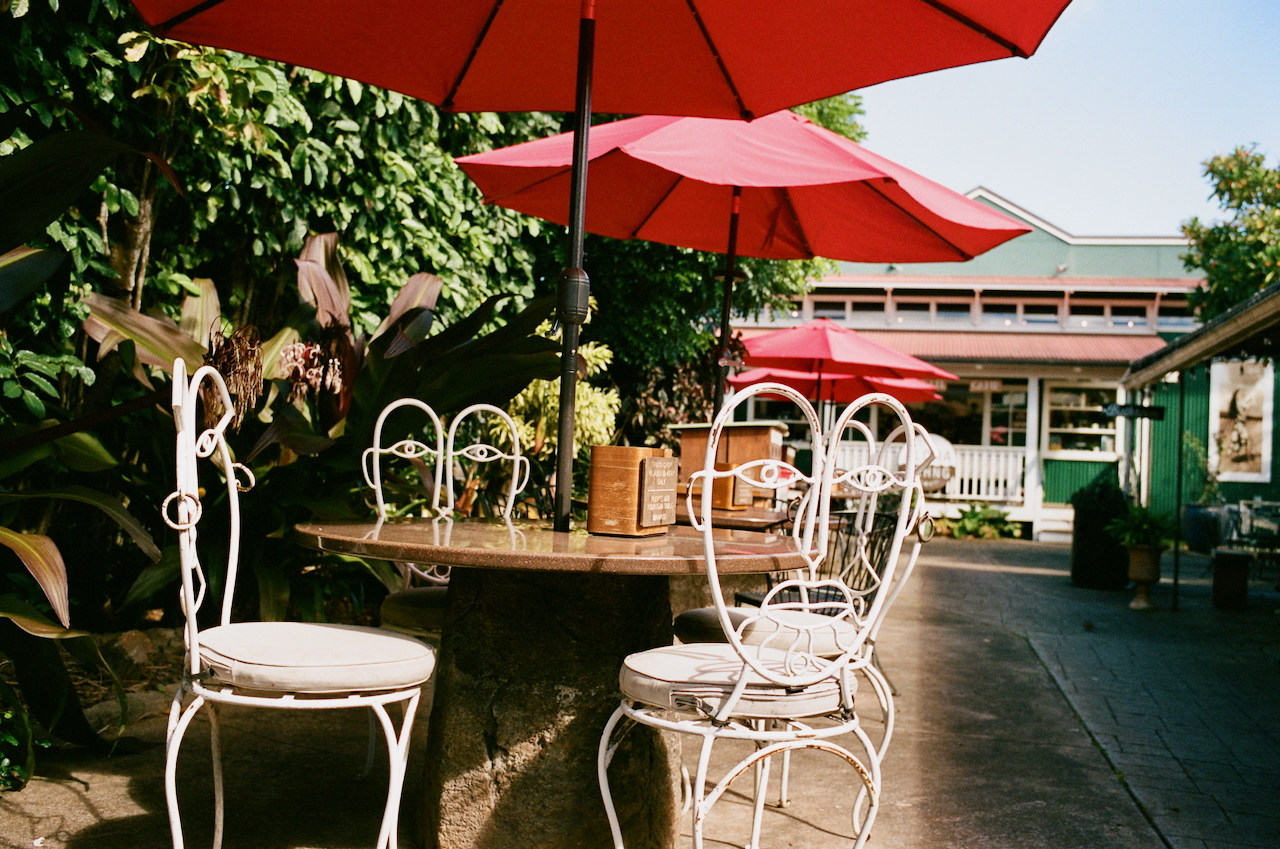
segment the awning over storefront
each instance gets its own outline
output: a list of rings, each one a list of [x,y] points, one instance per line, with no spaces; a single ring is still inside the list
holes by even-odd
[[[1129,390],[1157,381],[1170,372],[1181,371],[1212,357],[1222,356],[1234,358],[1275,357],[1280,354],[1280,336],[1275,325],[1280,324],[1280,284],[1274,284],[1192,332],[1175,339],[1164,348],[1133,363],[1120,382]]]
[[[1022,364],[1051,364],[1124,365],[1163,349],[1166,343],[1157,335],[1119,335],[1060,333],[895,331],[861,330],[863,336],[888,347],[929,361]]]

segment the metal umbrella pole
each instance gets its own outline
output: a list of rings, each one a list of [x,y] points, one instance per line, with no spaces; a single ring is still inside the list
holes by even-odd
[[[713,408],[711,414],[713,420],[723,404],[725,391],[725,384],[729,373],[730,337],[730,324],[733,290],[736,273],[736,256],[742,192],[741,186],[733,186],[732,200],[724,278],[719,347],[717,359],[719,378],[715,387]]]
[[[562,330],[561,367],[556,477],[554,495],[554,528],[560,531],[569,531],[572,505],[575,407],[580,327],[587,319],[589,308],[589,279],[583,267],[589,131],[590,127],[592,80],[594,61],[595,17],[594,0],[583,0],[580,17],[578,62],[575,96],[575,119],[570,208],[568,263],[559,280],[557,316]]]

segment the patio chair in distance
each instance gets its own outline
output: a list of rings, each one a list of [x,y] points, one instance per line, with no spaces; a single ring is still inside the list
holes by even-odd
[[[508,482],[504,496],[492,508],[495,515],[509,520],[517,497],[527,483],[530,469],[529,460],[521,454],[519,435],[514,422],[506,412],[490,404],[476,404],[466,408],[456,415],[449,426],[447,438],[434,452],[437,484],[433,508],[446,522],[457,507],[459,484],[465,485],[464,463],[473,470],[483,463],[510,463]],[[423,567],[416,564],[399,564],[405,575],[405,585],[401,590],[388,595],[380,609],[381,627],[408,635],[422,637],[439,634],[443,629],[448,593],[448,571],[439,567]],[[486,441],[466,442],[459,438],[468,419],[479,421],[495,419],[508,435],[511,447],[507,449]],[[412,404],[430,412],[438,434],[442,431],[440,421],[426,405],[414,399],[403,399],[388,406],[379,418],[379,426],[390,411],[401,405]],[[428,445],[409,446],[403,443],[403,451],[425,456],[432,453]],[[377,490],[380,519],[386,519],[386,508],[381,489],[371,481]],[[365,452],[399,453],[392,449],[379,449],[380,427],[375,433],[375,445]],[[425,580],[426,586],[410,586],[414,578]],[[377,457],[372,459],[376,470]]]
[[[163,502],[163,520],[178,532],[181,572],[181,602],[186,617],[185,636],[187,649],[183,679],[172,703],[166,739],[165,793],[174,848],[182,849],[184,842],[177,792],[177,766],[182,737],[202,706],[207,704],[213,755],[213,778],[215,802],[214,848],[221,847],[224,821],[223,786],[217,707],[228,704],[275,709],[371,708],[376,714],[387,738],[390,766],[388,793],[377,843],[378,849],[396,849],[397,823],[412,721],[424,683],[435,667],[435,651],[419,641],[370,627],[294,622],[231,622],[231,610],[237,575],[240,528],[239,492],[253,488],[252,472],[234,461],[224,434],[233,414],[231,398],[222,376],[212,367],[202,366],[187,380],[184,361],[174,362],[172,407],[177,433],[176,447],[177,489]],[[217,626],[200,628],[197,615],[209,589],[197,547],[197,528],[205,509],[224,500],[231,516],[224,594]],[[203,385],[206,401],[221,407],[215,425],[204,429],[197,425],[197,407]],[[224,483],[209,482],[208,493],[202,499],[198,466],[206,458],[216,467]],[[403,716],[398,732],[386,705],[401,703]]]
[[[702,849],[707,816],[734,778],[755,767],[757,785],[749,846],[758,847],[771,757],[803,748],[830,753],[852,768],[859,792],[851,795],[856,848],[865,844],[879,805],[880,765],[875,746],[861,726],[854,702],[857,671],[869,663],[864,646],[885,599],[884,594],[869,594],[819,574],[827,549],[832,478],[818,416],[801,394],[779,384],[757,384],[738,393],[718,414],[708,441],[706,467],[695,475],[707,489],[715,479],[731,477],[758,489],[775,489],[798,482],[809,485],[790,532],[809,565],[771,589],[757,609],[740,618],[731,614],[719,581],[714,546],[717,531],[709,501],[704,500],[694,525],[704,535],[707,578],[725,640],[657,648],[628,656],[619,677],[624,699],[605,727],[598,755],[599,781],[616,849],[624,846],[607,774],[617,725],[627,721],[702,739],[692,793],[694,848]],[[809,475],[781,460],[761,459],[719,472],[714,467],[718,444],[735,408],[760,392],[794,401],[813,433],[813,470]],[[846,473],[844,482],[877,492],[912,488],[915,480],[914,430],[904,435],[906,467],[903,473],[876,464]],[[714,744],[733,739],[755,744],[710,791],[705,788]],[[913,519],[915,499],[899,499],[897,544]],[[853,736],[858,754],[837,740]],[[889,573],[898,559],[890,557]]]

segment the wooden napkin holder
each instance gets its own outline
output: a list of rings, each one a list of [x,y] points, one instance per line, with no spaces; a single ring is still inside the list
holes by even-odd
[[[591,451],[591,466],[589,480],[587,529],[590,533],[626,536],[647,536],[665,533],[667,526],[675,523],[677,504],[676,486],[678,475],[678,462],[669,449],[623,446],[592,446]]]

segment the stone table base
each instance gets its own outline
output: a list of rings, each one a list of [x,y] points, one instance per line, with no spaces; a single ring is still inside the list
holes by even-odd
[[[596,754],[601,731],[620,699],[617,681],[622,660],[630,653],[671,643],[671,614],[666,576],[512,572],[457,568],[452,573],[447,624],[437,671],[427,754],[422,844],[430,849],[562,849],[609,846],[611,841],[596,776]],[[667,849],[673,845],[679,813],[679,746],[650,729],[632,728],[616,755],[610,775],[629,849]]]

